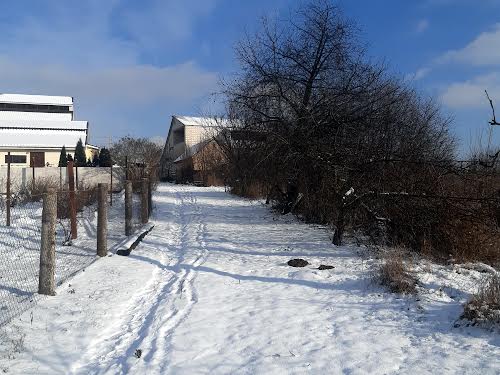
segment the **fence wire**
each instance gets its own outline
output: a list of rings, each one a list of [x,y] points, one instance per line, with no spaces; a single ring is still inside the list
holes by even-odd
[[[28,309],[41,297],[38,293],[42,219],[43,195],[23,190],[11,196],[10,226],[7,226],[7,199],[5,195],[0,195],[0,327]],[[64,190],[57,191],[56,257],[55,272],[56,285],[60,285],[71,276],[88,266],[97,259],[96,251],[97,235],[97,188],[89,188],[75,191],[77,234],[77,239],[72,239],[70,215],[69,192]],[[125,240],[125,195],[123,190],[114,193],[112,199],[108,199],[108,230],[107,237],[108,249],[112,251],[114,246]],[[132,202],[133,212],[132,220],[134,232],[142,226],[141,215],[141,200],[140,189],[134,189]]]
[[[7,210],[7,204],[5,196],[1,198],[0,209],[0,325],[4,324],[30,307],[37,299],[39,267],[40,257],[43,195],[27,195],[23,193],[12,195],[10,226],[6,226]],[[96,234],[96,212],[95,191],[76,191],[77,225],[79,232],[79,239],[71,240],[68,192],[61,191],[57,193],[58,199],[56,233],[56,259],[55,276],[56,284],[60,284],[71,275],[92,263],[96,256],[95,248]]]

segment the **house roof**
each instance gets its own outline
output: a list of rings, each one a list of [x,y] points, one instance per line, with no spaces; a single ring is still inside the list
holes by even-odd
[[[18,120],[16,121],[0,121],[0,148],[60,148],[64,145],[70,148],[74,147],[80,138],[85,145],[87,138],[88,123],[85,121],[38,121]]]
[[[88,126],[88,121],[72,121],[50,120],[42,120],[20,119],[15,120],[0,120],[0,129],[13,128],[22,128],[35,130],[44,129],[50,129],[75,130],[87,130]]]
[[[203,147],[207,145],[207,141],[203,141],[196,144],[187,148],[183,154],[178,157],[174,160],[174,163],[176,163],[189,158],[195,155],[203,149]]]
[[[22,120],[29,120],[56,121],[71,121],[73,117],[71,112],[59,113],[61,112],[33,112],[11,111],[6,111],[0,110],[0,120],[7,120],[11,121]]]
[[[193,126],[212,127],[227,126],[228,122],[226,119],[219,119],[221,118],[216,119],[209,117],[199,117],[185,116],[173,115],[173,118],[175,118],[185,126]]]
[[[37,95],[15,94],[4,94],[0,93],[0,103],[7,103],[30,104],[53,105],[73,105],[73,98],[66,96],[57,96]]]

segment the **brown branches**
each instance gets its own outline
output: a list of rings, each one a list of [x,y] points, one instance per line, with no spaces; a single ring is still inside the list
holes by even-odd
[[[490,98],[488,93],[486,89],[485,91],[486,95],[492,109],[492,120],[489,121],[489,124],[492,125],[500,125],[500,123],[499,123],[496,121],[495,110],[492,99]]]

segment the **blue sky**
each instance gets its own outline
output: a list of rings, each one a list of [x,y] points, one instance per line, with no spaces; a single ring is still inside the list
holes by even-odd
[[[262,15],[284,17],[301,2],[297,0],[93,0],[56,1],[19,0],[3,4],[0,15],[0,92],[69,95],[75,97],[77,118],[91,121],[91,141],[100,144],[123,135],[154,137],[166,137],[171,114],[204,114],[217,107],[210,93],[217,92],[219,80],[238,69],[232,47],[243,34],[256,28]],[[454,117],[453,129],[462,142],[462,150],[467,150],[471,141],[481,132],[487,131],[490,112],[484,93],[486,87],[497,102],[500,117],[500,0],[341,0],[345,15],[355,21],[361,30],[362,40],[368,44],[368,53],[374,60],[385,61],[394,73],[411,81],[424,94],[433,95],[443,104],[445,112]],[[500,126],[493,130],[495,143],[500,144]]]

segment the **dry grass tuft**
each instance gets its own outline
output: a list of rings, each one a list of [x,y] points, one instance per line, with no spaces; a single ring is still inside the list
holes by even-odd
[[[498,272],[497,274],[490,276],[481,288],[477,294],[473,295],[464,307],[464,311],[461,318],[471,321],[475,325],[500,325],[500,275]]]
[[[378,270],[375,276],[376,282],[385,287],[392,293],[409,294],[415,294],[416,292],[417,278],[408,268],[401,253],[396,252],[392,252],[384,258],[385,260]]]

